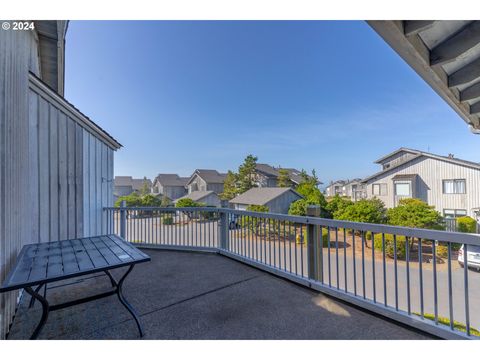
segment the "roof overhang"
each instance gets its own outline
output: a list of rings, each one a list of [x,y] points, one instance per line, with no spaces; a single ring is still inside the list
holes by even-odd
[[[396,20],[388,20],[386,21],[366,21],[456,112],[470,127],[473,133],[480,134],[480,21],[445,21],[423,20],[408,21]]]

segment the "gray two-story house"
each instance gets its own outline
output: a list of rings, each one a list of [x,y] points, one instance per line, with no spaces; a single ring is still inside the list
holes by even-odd
[[[289,168],[275,167],[268,164],[258,163],[260,164],[256,164],[255,174],[256,178],[255,180],[258,187],[278,187],[278,178],[280,175],[280,170],[287,170],[289,178],[292,186],[296,186],[300,184],[303,180],[301,175],[301,171],[293,168]],[[318,186],[323,183],[318,182]]]
[[[201,169],[196,169],[187,182],[186,186],[189,194],[196,191],[212,191],[218,194],[222,193],[224,188],[224,183],[226,175],[215,170]]]
[[[176,174],[159,174],[154,180],[152,189],[152,193],[161,195],[166,197],[171,200],[175,200],[187,194],[187,190],[186,186],[189,179],[188,177],[181,177]]]
[[[366,194],[368,198],[376,197],[382,200],[388,208],[395,207],[401,198],[418,198],[426,202],[447,218],[453,218],[468,215],[478,220],[480,216],[480,163],[459,159],[452,155],[442,156],[422,151],[405,148],[401,148],[375,161],[381,166],[381,171],[362,180],[366,187]]]
[[[118,200],[118,197],[130,195],[134,192],[140,193],[145,187],[147,193],[151,193],[152,184],[151,180],[146,178],[140,179],[136,179],[129,176],[115,176],[114,181],[114,201]]]

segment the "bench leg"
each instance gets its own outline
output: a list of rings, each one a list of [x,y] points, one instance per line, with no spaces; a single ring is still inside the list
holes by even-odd
[[[133,269],[134,265],[130,265],[129,269],[127,271],[121,278],[118,282],[118,283],[114,280],[113,276],[107,271],[109,275],[111,280],[115,282],[117,289],[116,287],[116,292],[119,299],[119,300],[122,304],[130,313],[134,319],[137,325],[140,334],[140,338],[144,336],[144,332],[137,314],[133,307],[128,303],[123,294],[122,289],[123,283],[126,278],[128,275]]]
[[[40,302],[42,306],[42,314],[41,319],[39,323],[32,334],[30,338],[32,340],[36,339],[43,328],[48,318],[49,308],[49,304],[47,300],[42,296],[37,293],[40,289],[42,285],[41,285],[34,291],[31,287],[27,287],[26,286],[25,291],[31,295],[32,297]]]

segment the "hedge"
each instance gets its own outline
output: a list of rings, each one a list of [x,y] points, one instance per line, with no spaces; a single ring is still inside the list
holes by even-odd
[[[477,224],[476,220],[468,216],[464,216],[456,219],[457,229],[458,232],[469,233],[476,233],[477,231]]]
[[[406,237],[402,235],[396,235],[396,247],[397,259],[406,259]],[[394,258],[394,236],[391,234],[385,234],[385,252],[388,257]],[[382,234],[374,234],[374,248],[378,250],[383,251]]]

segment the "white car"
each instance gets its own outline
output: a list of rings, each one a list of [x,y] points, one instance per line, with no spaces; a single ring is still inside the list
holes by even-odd
[[[468,245],[467,248],[468,257],[467,258],[468,267],[471,268],[475,268],[480,271],[480,246],[478,245]],[[461,267],[464,267],[464,245],[462,245],[458,253],[458,261]]]

